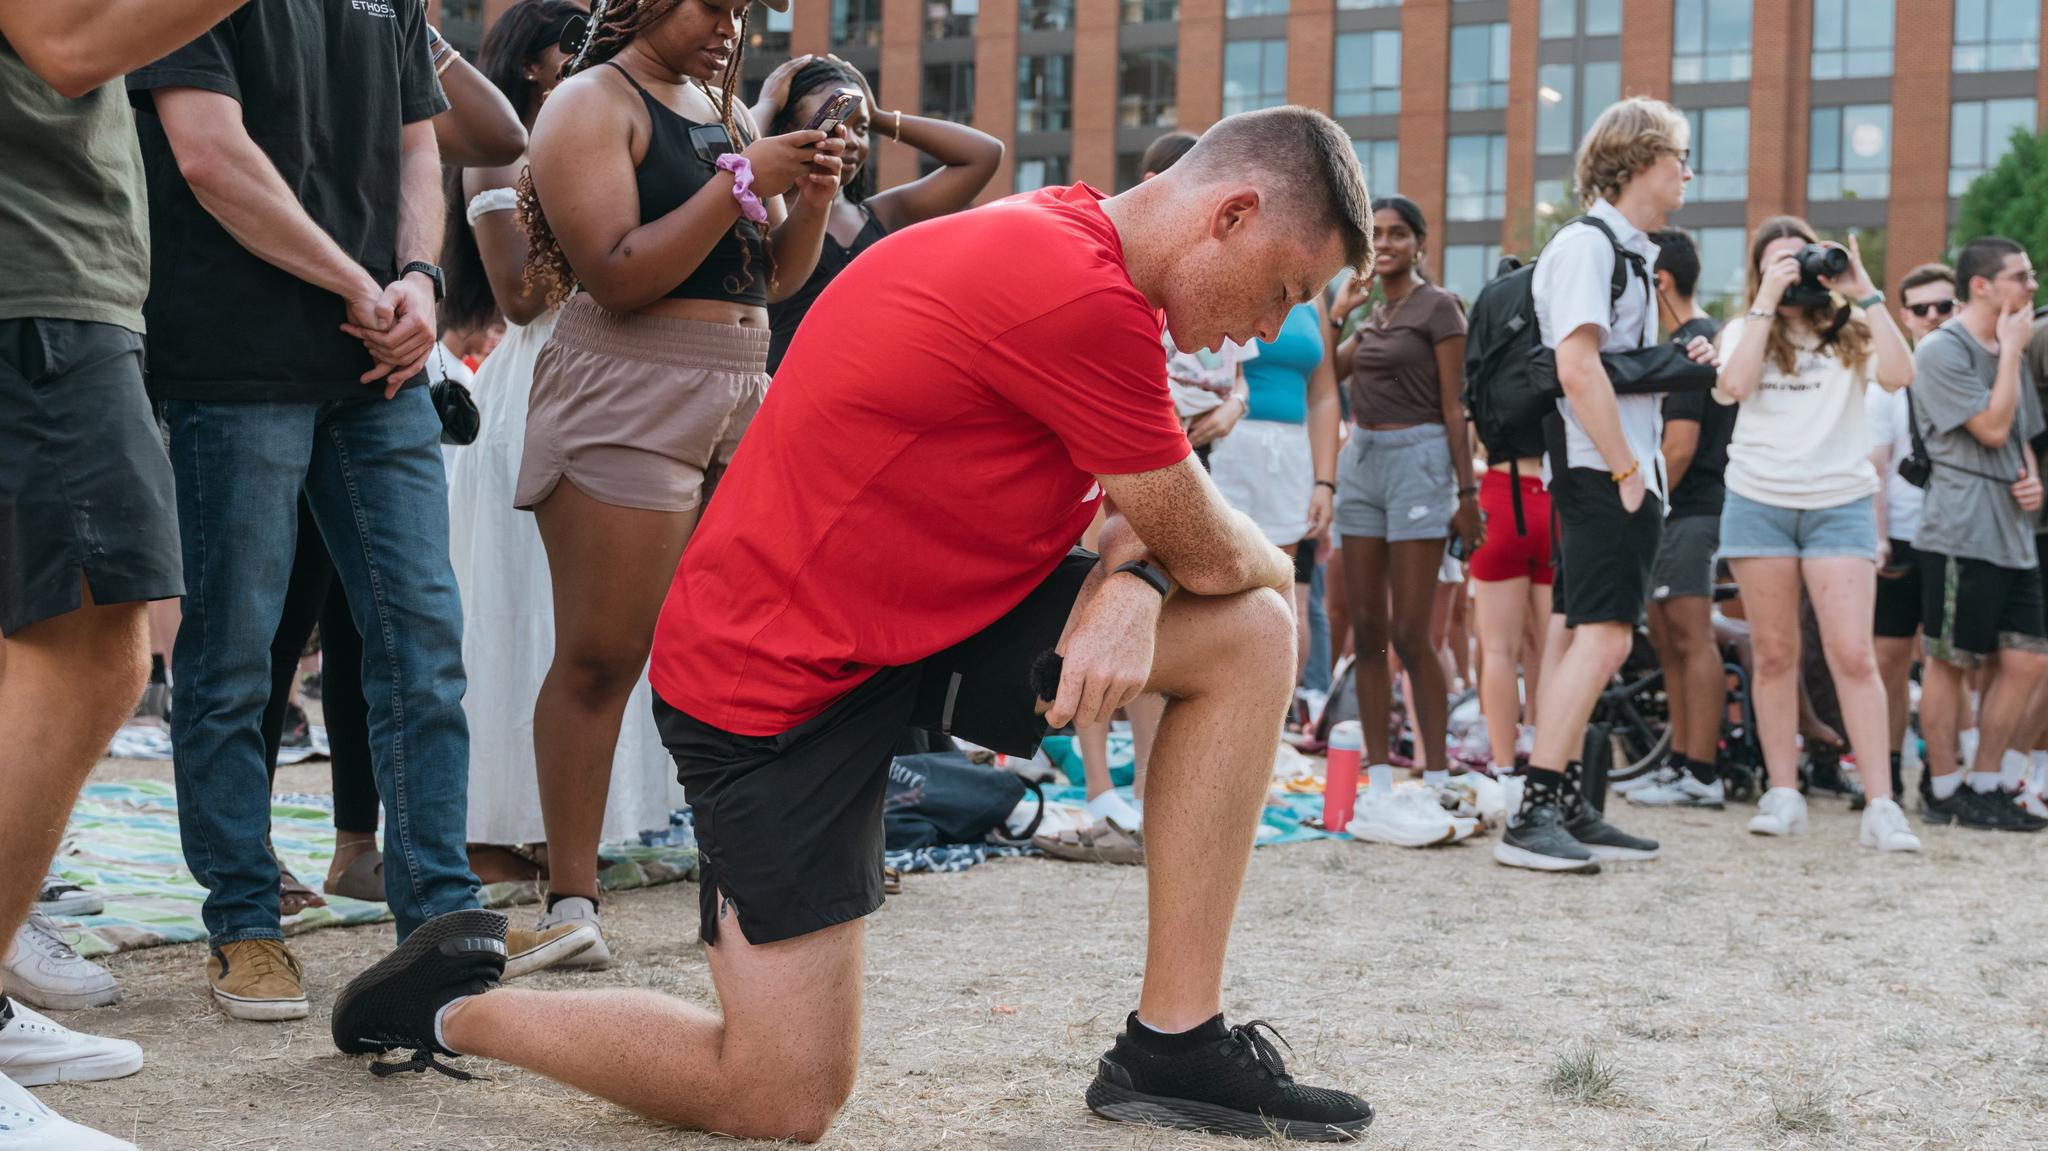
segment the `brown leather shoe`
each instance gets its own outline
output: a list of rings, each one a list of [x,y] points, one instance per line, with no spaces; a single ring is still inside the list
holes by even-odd
[[[587,950],[601,939],[598,931],[587,922],[561,924],[541,930],[509,928],[505,940],[507,956],[502,978],[508,981],[552,967]]]
[[[253,939],[226,944],[210,952],[207,967],[213,998],[222,1011],[231,1018],[253,1021],[280,1021],[304,1018],[309,1011],[299,962],[281,940]]]

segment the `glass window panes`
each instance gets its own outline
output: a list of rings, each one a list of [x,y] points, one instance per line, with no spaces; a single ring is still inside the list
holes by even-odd
[[[1588,62],[1582,66],[1582,87],[1579,129],[1582,135],[1600,114],[1620,99],[1620,63],[1615,61]]]
[[[1337,0],[1336,8],[1340,10],[1358,10],[1393,7],[1399,7],[1402,0]]]
[[[1018,57],[1017,130],[1022,133],[1068,131],[1071,126],[1071,55],[1027,55]]]
[[[1172,22],[1178,20],[1180,8],[1179,0],[1121,0],[1121,22],[1125,24],[1136,24],[1154,22]]]
[[[1509,53],[1508,23],[1502,23],[1454,25],[1451,36],[1449,106],[1452,111],[1506,108]]]
[[[1225,11],[1226,17],[1232,19],[1286,14],[1289,9],[1289,0],[1227,0]]]
[[[879,45],[881,40],[882,0],[832,0],[830,11],[830,36],[835,47],[850,45]]]
[[[975,33],[980,0],[925,0],[926,22],[925,33],[926,39],[941,39],[957,37],[972,37]]]
[[[1584,34],[1588,36],[1608,36],[1619,35],[1621,28],[1621,14],[1622,0],[1584,0]]]
[[[1567,218],[1573,214],[1577,204],[1570,199],[1570,191],[1565,180],[1561,179],[1536,180],[1533,191],[1533,214],[1538,221]]]
[[[1574,148],[1576,69],[1570,64],[1546,64],[1538,68],[1537,111],[1537,151],[1539,155],[1570,155]]]
[[[1395,192],[1399,186],[1398,141],[1394,139],[1353,140],[1353,149],[1365,174],[1369,194],[1375,198]]]
[[[2041,13],[2037,0],[1955,0],[1953,71],[1974,72],[2008,70],[2032,70],[2038,67]]]
[[[1225,45],[1223,115],[1229,115],[1284,103],[1287,65],[1287,41],[1278,38],[1262,40],[1239,40],[1229,42]]]
[[[1505,212],[1506,166],[1506,135],[1453,135],[1448,140],[1446,183],[1446,219],[1454,221],[1502,219]]]
[[[2015,129],[2033,130],[2036,120],[2036,101],[2030,97],[1957,103],[1951,107],[1951,153],[1949,177],[1949,196],[1961,196],[1979,175],[1996,166],[2010,148]]]
[[[1674,11],[1673,83],[1742,81],[1750,78],[1752,0],[1676,0]]]
[[[1712,108],[1686,112],[1691,128],[1691,165],[1696,175],[1687,192],[1687,200],[1701,202],[1741,201],[1747,198],[1746,172],[1749,128],[1749,108],[1740,106]]]
[[[1894,0],[1813,0],[1813,27],[1812,78],[1816,80],[1889,75],[1892,70]]]
[[[1037,30],[1058,30],[1069,29],[1074,26],[1074,0],[1020,0],[1018,11],[1019,29],[1024,31]]]
[[[1122,126],[1172,128],[1177,124],[1177,46],[1167,46],[1128,50],[1119,55],[1119,92],[1118,123]]]
[[[975,63],[971,60],[946,63],[927,63],[922,68],[921,115],[962,123],[972,123],[974,103]]]
[[[1743,227],[1711,227],[1696,230],[1693,235],[1699,256],[1701,272],[1695,293],[1696,300],[1709,311],[1724,318],[1744,310],[1748,301],[1746,282],[1748,235]]]
[[[1576,35],[1578,0],[1541,0],[1539,11],[1539,34],[1541,38],[1567,38]]]
[[[1493,277],[1502,255],[1501,246],[1492,244],[1482,245],[1449,245],[1444,251],[1443,264],[1443,287],[1460,298],[1469,306],[1479,292]]]
[[[1815,108],[1812,113],[1808,195],[1811,200],[1882,199],[1889,195],[1889,172],[1891,165],[1891,110],[1889,104]]]
[[[1399,113],[1401,72],[1400,61],[1401,31],[1389,29],[1369,32],[1339,34],[1336,40],[1335,94],[1334,111],[1337,116],[1387,115]]]
[[[1034,191],[1044,187],[1070,184],[1068,157],[1063,155],[1021,157],[1016,161],[1015,174],[1015,191],[1020,192]]]

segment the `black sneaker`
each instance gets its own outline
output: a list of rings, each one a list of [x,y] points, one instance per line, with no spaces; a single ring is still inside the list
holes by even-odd
[[[1594,873],[1599,871],[1599,861],[1590,849],[1579,842],[1566,828],[1564,818],[1556,805],[1546,803],[1533,806],[1511,819],[1494,851],[1496,861],[1504,865],[1540,871]]]
[[[1657,859],[1661,848],[1657,841],[1629,835],[1605,821],[1601,814],[1589,805],[1582,809],[1580,816],[1565,823],[1565,830],[1598,860],[1615,861],[1645,861]]]
[[[1373,1119],[1372,1107],[1362,1099],[1348,1093],[1299,1085],[1286,1073],[1280,1052],[1259,1028],[1280,1040],[1279,1033],[1263,1020],[1226,1028],[1220,1014],[1188,1034],[1158,1038],[1137,1034],[1142,1026],[1133,1013],[1112,1049],[1099,1059],[1097,1076],[1086,1092],[1086,1104],[1097,1114],[1116,1121],[1265,1139],[1278,1135],[1300,1142],[1348,1142],[1360,1137]]]
[[[1969,812],[1960,822],[1962,826],[1974,829],[2028,832],[2037,832],[2048,828],[2048,821],[2032,814],[2021,807],[2015,794],[2001,790],[1978,792],[1966,783],[1957,792],[1971,792],[1971,798],[1965,803]]]
[[[380,1077],[404,1071],[425,1071],[430,1067],[456,1078],[471,1078],[435,1062],[434,1055],[457,1055],[435,1039],[435,1019],[441,1008],[458,998],[480,994],[499,985],[506,961],[507,917],[492,911],[473,909],[442,914],[424,923],[390,954],[352,980],[337,998],[332,1015],[332,1034],[339,1051],[350,1054],[371,1054],[410,1048],[416,1056],[406,1063],[372,1063],[372,1071]]]

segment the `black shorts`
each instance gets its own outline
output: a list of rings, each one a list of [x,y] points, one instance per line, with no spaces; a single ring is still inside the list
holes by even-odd
[[[1652,494],[1647,494],[1641,507],[1632,515],[1623,509],[1618,487],[1603,470],[1568,467],[1554,475],[1552,483],[1553,514],[1561,535],[1562,570],[1569,572],[1569,581],[1553,587],[1554,602],[1563,602],[1567,625],[1574,628],[1591,623],[1618,622],[1633,626],[1640,620],[1650,592],[1652,572],[1663,530],[1663,504]]]
[[[1015,609],[975,636],[918,663],[881,670],[812,719],[778,736],[744,736],[713,728],[655,698],[655,719],[692,809],[700,857],[700,936],[715,945],[722,911],[735,915],[748,942],[762,944],[793,938],[868,915],[882,904],[883,798],[893,751],[905,727],[934,729],[1004,753],[1029,757],[1047,732],[1029,676],[1035,660],[1055,648],[1096,557],[1078,548]]]
[[[1889,567],[1878,572],[1876,588],[1874,635],[1883,638],[1911,638],[1920,629],[1924,612],[1921,569],[1917,553],[1912,544],[1893,538],[1889,541],[1890,551]]]
[[[1317,538],[1308,538],[1299,542],[1293,559],[1295,574],[1295,584],[1306,585],[1312,582],[1318,559],[1319,544]]]
[[[141,335],[113,324],[52,319],[0,319],[0,511],[0,634],[8,635],[81,606],[81,573],[98,604],[177,598],[184,592],[173,473],[145,391]]]
[[[1970,668],[1980,665],[2002,649],[2048,651],[2048,608],[2044,608],[2043,578],[2040,568],[2012,569],[1975,559],[1952,557],[1925,550],[1917,552],[1921,573],[1925,655],[1957,667]]]

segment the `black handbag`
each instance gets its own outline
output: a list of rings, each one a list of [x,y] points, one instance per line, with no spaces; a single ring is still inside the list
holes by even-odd
[[[455,380],[444,379],[430,383],[430,394],[442,424],[441,443],[460,446],[472,444],[479,436],[481,416],[473,397],[467,388]]]
[[[1682,344],[1668,342],[1622,351],[1600,353],[1600,357],[1615,396],[1695,392],[1711,390],[1717,382],[1718,368],[1693,361]],[[1629,273],[1642,280],[1646,289],[1645,335],[1656,321],[1656,292],[1644,258],[1620,244],[1611,229],[1597,217],[1583,216],[1573,221],[1592,225],[1607,237],[1616,256],[1614,301],[1619,301]],[[1530,374],[1538,389],[1553,399],[1564,398],[1564,392],[1557,369],[1554,350],[1539,343],[1531,357]]]

